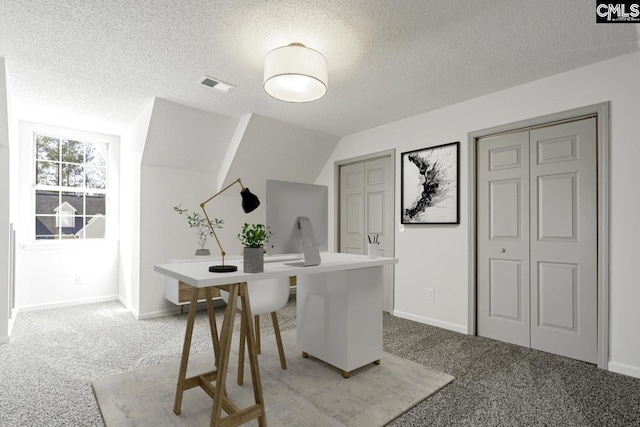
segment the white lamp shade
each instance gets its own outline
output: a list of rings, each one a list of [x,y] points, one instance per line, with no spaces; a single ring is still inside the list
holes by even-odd
[[[298,103],[314,101],[324,96],[327,90],[327,62],[325,57],[321,54],[300,44],[291,44],[291,45],[274,49],[266,55],[264,67],[264,90],[271,96],[282,101]]]

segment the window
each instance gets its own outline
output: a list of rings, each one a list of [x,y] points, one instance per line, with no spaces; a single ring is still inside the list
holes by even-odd
[[[93,239],[105,237],[107,186],[107,164],[108,144],[104,142],[81,141],[43,134],[35,134],[35,234],[36,240],[57,239]]]

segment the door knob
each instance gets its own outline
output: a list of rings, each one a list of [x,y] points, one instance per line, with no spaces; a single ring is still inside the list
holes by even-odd
[[[506,249],[505,248],[501,248],[500,251],[501,253],[505,253],[506,251]]]

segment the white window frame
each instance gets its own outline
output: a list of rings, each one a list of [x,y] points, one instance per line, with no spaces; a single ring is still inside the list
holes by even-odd
[[[83,207],[81,216],[83,224],[86,224],[87,213],[86,196],[90,194],[97,194],[105,196],[105,209],[104,216],[107,218],[109,186],[108,180],[109,170],[109,142],[101,140],[92,140],[85,138],[77,138],[64,133],[46,132],[40,132],[34,131],[32,139],[33,143],[33,169],[35,172],[38,159],[36,154],[37,137],[47,137],[55,139],[59,142],[63,140],[76,140],[85,144],[99,144],[104,145],[106,149],[105,168],[105,189],[69,186],[62,185],[62,176],[58,176],[58,185],[38,184],[36,181],[37,177],[34,171],[33,182],[33,197],[34,203],[33,216],[35,229],[35,221],[38,216],[44,216],[37,212],[37,195],[38,191],[48,191],[59,194],[61,201],[62,193],[76,193],[83,194]],[[57,236],[51,239],[39,239],[34,230],[34,237],[36,241],[41,240],[62,240],[61,233],[61,229],[65,227],[64,223],[68,222],[70,215],[63,208],[65,202],[60,202],[58,207],[62,210],[56,213],[55,218],[57,232]],[[83,240],[87,239],[84,234],[77,232],[69,238]],[[70,227],[74,227],[77,215],[72,215]],[[58,166],[62,165],[62,157],[54,161]],[[85,171],[87,166],[86,159],[83,158],[82,166]],[[95,239],[99,240],[106,238],[103,236]],[[52,217],[53,215],[43,215]],[[84,230],[84,226],[79,230]],[[60,175],[61,170],[57,171]]]
[[[19,165],[20,171],[18,180],[19,194],[18,198],[19,212],[19,228],[18,235],[19,243],[24,249],[33,250],[57,247],[74,247],[88,245],[92,246],[117,243],[119,223],[118,213],[119,205],[119,151],[120,137],[118,136],[26,121],[19,121]],[[44,239],[36,240],[35,229],[36,206],[35,201],[35,182],[36,178],[35,159],[35,134],[43,134],[51,136],[88,142],[98,142],[107,144],[107,161],[106,206],[105,217],[107,217],[104,238],[76,239]]]

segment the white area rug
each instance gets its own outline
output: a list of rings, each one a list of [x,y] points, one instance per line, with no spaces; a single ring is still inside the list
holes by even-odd
[[[281,370],[274,336],[263,337],[262,350],[259,360],[268,426],[373,426],[385,424],[437,391],[453,380],[452,376],[431,370],[423,366],[387,353],[383,354],[380,365],[371,364],[351,372],[350,379],[343,379],[340,370],[312,357],[304,360],[296,347],[295,330],[283,333],[288,370]],[[201,388],[195,388],[184,392],[181,415],[177,417],[172,411],[180,360],[169,362],[97,380],[92,385],[106,426],[209,426],[212,400]],[[228,396],[242,409],[254,403],[248,362],[245,369],[245,382],[243,386],[236,385],[237,365],[237,344],[233,346],[227,382]],[[188,376],[209,371],[213,368],[213,355],[208,352],[190,356]],[[246,425],[257,425],[256,419]]]

